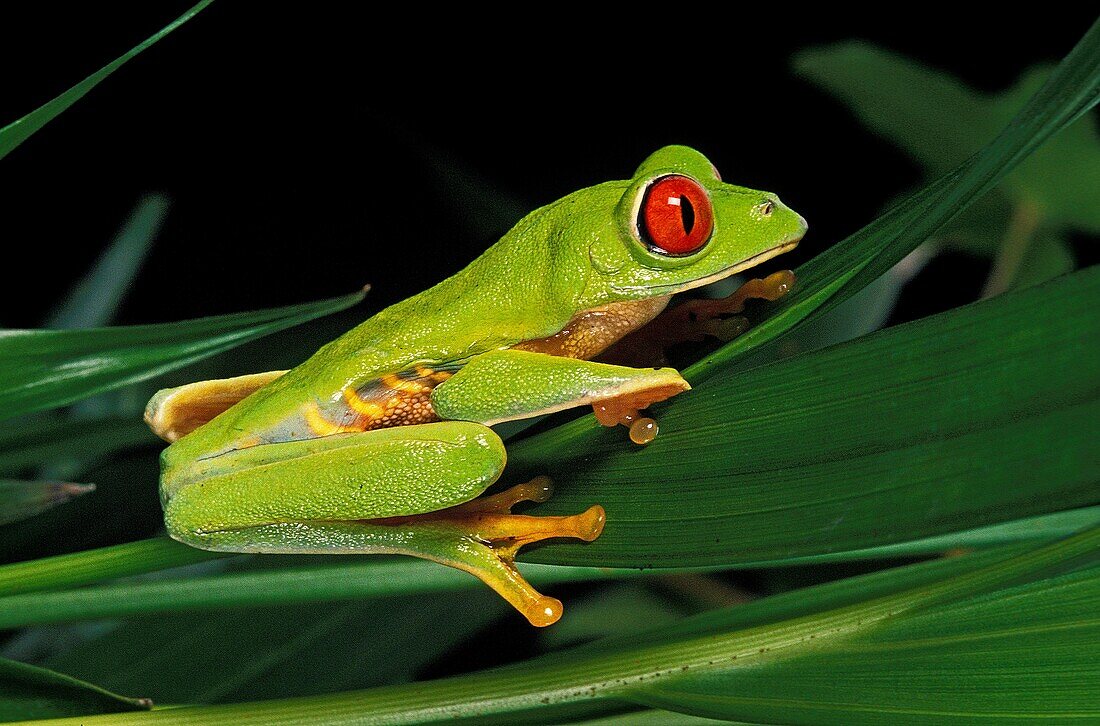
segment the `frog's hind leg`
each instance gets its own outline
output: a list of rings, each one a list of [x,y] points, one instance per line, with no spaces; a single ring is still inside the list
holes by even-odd
[[[515,567],[515,557],[523,546],[547,539],[570,538],[591,542],[601,535],[606,518],[604,509],[597,504],[577,515],[541,517],[511,514],[511,508],[522,501],[543,502],[551,496],[552,486],[547,476],[536,478],[494,495],[477,499],[440,512],[403,519],[393,524],[412,527],[429,537],[439,536],[444,543],[465,540],[463,548],[444,544],[437,556],[419,555],[473,574],[495,590],[536,626],[551,625],[561,617],[562,603],[555,598],[540,594],[522,576]]]
[[[144,415],[145,421],[156,434],[168,442],[174,442],[206,423],[261,388],[284,375],[288,371],[280,370],[225,379],[201,381],[173,388],[159,390],[148,403]]]
[[[482,499],[473,499],[497,479],[505,463],[504,445],[492,430],[478,423],[449,421],[252,447],[201,462],[202,470],[186,470],[170,481],[164,519],[172,536],[188,544],[210,550],[234,552],[321,554],[384,553],[413,555],[464,570],[483,580],[536,625],[549,625],[561,616],[561,603],[536,591],[519,573],[513,561],[520,547],[545,539],[563,537],[591,541],[600,534],[605,516],[597,505],[580,514],[566,517],[538,517],[510,514],[511,507],[522,501],[544,502],[550,495],[549,481],[543,477]]]

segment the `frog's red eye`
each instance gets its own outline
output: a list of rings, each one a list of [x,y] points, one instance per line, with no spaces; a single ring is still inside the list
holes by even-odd
[[[713,228],[713,213],[709,196],[702,186],[690,178],[679,175],[668,175],[657,180],[647,188],[641,207],[638,224],[643,239],[654,251],[673,256],[681,256],[691,254],[702,248],[710,238]]]

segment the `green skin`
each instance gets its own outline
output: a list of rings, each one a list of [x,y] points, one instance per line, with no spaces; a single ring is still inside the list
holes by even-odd
[[[321,349],[314,356],[167,448],[162,455],[161,495],[168,532],[178,540],[205,549],[242,552],[319,553],[407,553],[472,570],[498,566],[443,523],[405,527],[373,525],[362,520],[435,512],[477,497],[500,476],[507,456],[501,439],[486,425],[577,405],[636,386],[683,380],[673,369],[636,369],[507,349],[518,342],[554,335],[577,313],[612,302],[641,300],[697,287],[753,265],[793,246],[807,230],[805,221],[771,194],[722,183],[710,161],[691,148],[672,146],[657,151],[640,166],[632,180],[608,182],[578,191],[531,213],[465,269],[428,290],[384,310]],[[418,365],[460,371],[433,391],[432,402],[441,422],[311,438],[299,426],[303,405],[338,401],[343,390]],[[653,181],[672,173],[692,177],[710,193],[715,227],[709,242],[693,255],[672,258],[652,251],[639,239],[637,218],[642,195]],[[240,442],[259,435],[263,444],[244,448]],[[764,202],[772,202],[771,214],[761,214]]]

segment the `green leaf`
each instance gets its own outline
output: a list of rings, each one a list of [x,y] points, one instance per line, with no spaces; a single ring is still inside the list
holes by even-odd
[[[940,716],[964,722],[980,717],[991,703],[998,717],[1099,718],[1094,688],[1100,669],[1095,645],[1100,629],[1094,614],[1100,603],[1100,530],[1092,530],[1039,549],[1020,548],[937,561],[829,584],[697,616],[646,635],[599,641],[573,650],[489,671],[433,681],[314,697],[176,709],[117,717],[118,724],[158,723],[194,726],[235,721],[261,722],[272,726],[346,724],[366,720],[391,724],[451,721],[462,718],[526,721],[607,713],[607,707],[632,702],[729,719],[760,720],[761,705],[787,705],[792,713],[808,714],[807,723],[851,722],[911,715]],[[829,660],[835,654],[848,654],[841,664],[872,679],[869,704],[852,701],[848,683],[828,677]],[[793,679],[777,681],[758,677],[763,670],[788,668]],[[904,677],[890,677],[900,652],[908,656]],[[744,684],[761,689],[758,702]],[[92,716],[82,723],[92,726],[103,721]]]
[[[323,562],[306,564],[292,558],[282,558],[277,566],[207,574],[185,573],[173,577],[169,572],[151,582],[128,580],[92,587],[76,587],[95,581],[226,556],[189,548],[162,538],[0,567],[0,629],[89,619],[273,605],[292,606],[304,603],[389,598],[402,595],[437,596],[485,589],[482,583],[467,574],[426,561],[407,558],[392,560],[375,557],[326,558]],[[1100,505],[877,547],[835,552],[754,564],[769,566],[910,557],[1064,537],[1083,528],[1100,526]],[[540,587],[572,582],[593,582],[711,572],[719,568],[642,570],[625,568],[554,566],[523,563],[519,566],[527,580]]]
[[[94,485],[63,482],[27,481],[0,479],[0,525],[22,520],[64,503],[78,496],[94,490]]]
[[[180,616],[172,615],[130,621],[104,635],[84,643],[46,664],[120,691],[145,693],[159,703],[205,703],[306,695],[410,681],[432,661],[509,611],[508,605],[487,589],[467,594],[460,599],[407,597],[389,600],[381,608],[377,602],[315,604]]]
[[[97,714],[105,714],[148,709],[152,704],[148,699],[123,697],[99,687],[53,671],[5,659],[0,659],[0,721],[6,722]]]
[[[18,425],[0,427],[0,472],[10,473],[49,462],[55,459],[77,459],[85,461],[139,447],[163,443],[136,414],[130,417],[115,417],[103,419],[66,420],[18,419],[10,422]]]
[[[802,77],[836,96],[869,128],[901,148],[934,175],[942,175],[952,170],[997,134],[1026,98],[1014,92],[1011,98],[1013,105],[1007,118],[1000,112],[1005,106],[971,89],[951,75],[930,68],[902,55],[863,41],[847,41],[800,51],[791,58],[791,66]]]
[[[716,726],[720,724],[730,724],[731,722],[725,719],[717,720],[654,709],[638,711],[632,711],[618,715],[581,721],[571,722],[579,726]]]
[[[481,589],[485,586],[466,573],[425,561],[406,558],[392,560],[375,557],[326,558],[315,564],[302,564],[291,561],[277,568],[228,572],[204,576],[169,577],[146,582],[123,582],[95,587],[60,589],[108,577],[135,574],[142,570],[197,562],[222,555],[187,548],[170,541],[155,539],[137,543],[38,560],[40,569],[32,562],[11,564],[0,568],[0,628],[60,621],[180,611],[379,598],[414,594],[431,595]],[[643,576],[644,572],[634,569],[620,571],[607,568],[522,565],[523,574],[539,585]]]
[[[214,558],[219,555],[186,546],[164,537],[74,553],[0,566],[0,592],[6,595],[52,589],[115,577],[191,564]]]
[[[1074,256],[1068,241],[1052,233],[1046,233],[1033,240],[1025,252],[1015,284],[1016,287],[1026,287],[1041,283],[1069,272],[1075,268]]]
[[[993,137],[1040,87],[1051,69],[1034,67],[1023,75],[1015,87],[994,95],[981,94],[948,74],[934,70],[898,54],[863,42],[847,42],[798,53],[791,63],[801,75],[842,99],[868,127],[897,145],[924,167],[931,177],[947,173]],[[1100,187],[1100,137],[1093,117],[1079,120],[1024,162],[1007,178],[1003,190],[1015,201],[1037,205],[1050,222],[1100,233],[1100,207],[1096,206],[1094,190]]]
[[[566,426],[517,443],[510,452],[512,469],[550,471],[560,490],[538,513],[576,511],[598,501],[608,510],[608,526],[600,539],[590,545],[553,545],[529,553],[528,558],[548,563],[631,567],[733,565],[911,555],[973,544],[965,536],[922,539],[1093,502],[1097,472],[1089,423],[1097,415],[1097,360],[1087,352],[1100,324],[1093,312],[1100,285],[1100,267],[843,344],[705,383],[664,410],[661,436],[645,450],[626,446],[621,432]],[[129,590],[59,593],[56,597],[0,604],[0,611],[38,622],[74,617],[87,606],[89,616],[151,611],[167,607],[242,604],[264,591],[264,602],[309,599],[308,578],[289,570],[264,582],[133,585]],[[8,594],[75,585],[161,567],[159,558],[187,547],[155,540],[111,549],[112,558],[94,551],[0,568],[0,592]],[[332,571],[318,573],[316,600],[377,594],[461,575],[430,566],[409,580]],[[987,544],[1020,536],[1007,526],[983,541]],[[677,483],[678,507],[666,506],[670,483]],[[1059,440],[1059,457],[1049,456],[1050,438]],[[194,559],[216,556],[192,550]]]
[[[108,76],[127,62],[187,21],[212,2],[214,0],[202,0],[161,30],[118,58],[89,76],[79,83],[30,113],[0,129],[0,160],[50,121],[76,102]]]
[[[23,413],[61,406],[98,393],[158,375],[264,335],[349,307],[363,299],[363,292],[343,297],[269,310],[212,317],[175,323],[68,331],[38,330],[0,330],[0,418],[9,418]]]
[[[931,607],[923,612],[890,621],[851,640],[826,642],[812,652],[789,659],[772,659],[756,668],[740,668],[670,679],[668,683],[640,690],[634,700],[650,705],[687,711],[704,716],[798,723],[927,723],[931,720],[965,723],[971,720],[1064,719],[1100,719],[1095,687],[1100,671],[1097,663],[1100,622],[1094,616],[1100,603],[1100,576],[1095,568],[1006,588],[984,595]]]
[[[796,289],[776,304],[761,307],[771,315],[713,354],[684,370],[685,377],[694,384],[714,374],[723,363],[735,360],[754,350],[754,355],[767,355],[767,351],[755,351],[767,344],[771,349],[779,338],[804,321],[821,316],[858,292],[901,260],[936,231],[954,219],[1008,174],[1013,168],[1051,137],[1092,109],[1100,98],[1100,21],[1096,22],[1006,127],[992,141],[958,167],[897,204],[874,221],[798,268]]]
[[[141,199],[127,221],[87,275],[72,289],[63,303],[50,316],[45,327],[62,329],[89,328],[108,324],[113,318],[124,294],[128,290],[160,227],[168,208],[167,198],[158,194],[150,194]]]
[[[643,450],[628,444],[620,430],[594,430],[583,420],[518,442],[509,449],[512,481],[536,472],[550,474],[559,490],[538,513],[571,513],[598,502],[608,511],[604,534],[590,545],[554,544],[530,553],[529,560],[556,564],[651,567],[753,564],[875,547],[1093,503],[1100,464],[1094,454],[1093,422],[1100,413],[1100,361],[1091,351],[1100,331],[1095,309],[1100,292],[1100,268],[1093,268],[1038,286],[769,365],[710,379],[660,411],[661,435]],[[1051,441],[1057,441],[1058,456],[1051,456]],[[670,492],[675,492],[676,507],[668,507]]]
[[[884,49],[855,41],[797,53],[792,64],[803,76],[843,99],[867,126],[905,150],[933,178],[949,171],[982,145],[1038,90],[1050,73],[1048,68],[1034,68],[1023,75],[1016,87],[995,95],[979,94],[952,77]],[[941,230],[938,238],[951,246],[997,258],[982,295],[989,296],[1009,288],[1035,284],[1073,268],[1073,259],[1062,240],[1066,233],[1077,230],[1100,233],[1100,205],[1094,204],[1094,190],[1100,186],[1100,137],[1094,117],[1083,117],[1016,167],[986,201],[966,210]]]

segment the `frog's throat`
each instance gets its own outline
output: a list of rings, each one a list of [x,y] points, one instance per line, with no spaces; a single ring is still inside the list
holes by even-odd
[[[625,295],[635,295],[639,293],[645,293],[651,295],[665,295],[679,293],[707,285],[756,266],[779,255],[794,249],[802,239],[799,237],[785,241],[776,246],[729,267],[705,277],[684,283],[648,286],[613,286],[616,292]]]

